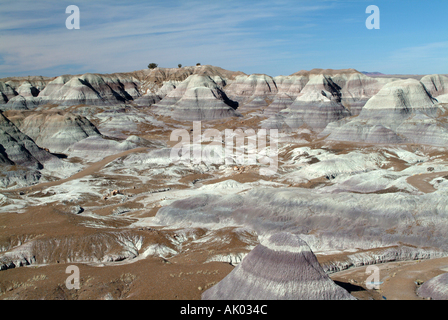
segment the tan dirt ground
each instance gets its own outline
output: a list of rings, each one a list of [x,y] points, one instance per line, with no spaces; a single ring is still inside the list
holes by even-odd
[[[443,273],[448,272],[448,258],[439,258],[439,259],[393,262],[375,265],[380,269],[380,280],[384,283],[380,285],[379,290],[369,289],[368,290],[365,283],[370,274],[366,274],[366,266],[346,270],[331,275],[332,279],[350,291],[352,295],[361,300],[423,300],[423,298],[418,296],[416,292],[418,285],[415,283],[419,281],[423,282],[427,281],[434,277]]]
[[[239,250],[245,245],[232,238],[229,244],[219,246],[213,243],[206,243],[203,247],[185,244],[189,249],[170,259],[151,257],[136,259],[133,263],[123,262],[107,264],[75,263],[80,269],[81,290],[68,290],[65,286],[65,281],[69,275],[64,272],[69,264],[65,261],[53,262],[48,265],[36,265],[0,271],[0,299],[157,299],[181,300],[200,299],[200,294],[226,276],[234,267],[227,263],[217,262],[204,263],[207,259],[215,254]],[[67,205],[62,203],[51,203],[44,206],[30,206],[19,212],[0,213],[0,243],[17,242],[21,239],[59,239],[66,237],[81,239],[104,232],[130,230],[138,234],[150,232],[131,225],[140,218],[153,217],[161,207],[157,201],[144,208],[136,199],[145,195],[152,190],[166,187],[161,180],[144,184],[133,178],[108,176],[100,172],[108,163],[132,153],[143,152],[148,148],[138,148],[107,157],[100,161],[88,165],[85,169],[66,179],[39,184],[31,187],[0,191],[9,197],[18,197],[20,191],[39,197],[44,197],[46,188],[89,176],[110,180],[112,185],[120,186],[120,193],[133,196],[124,205],[137,211],[118,217],[111,216],[113,209],[122,206],[116,198],[100,199],[85,199],[81,206],[93,207],[92,212],[105,219],[103,228],[86,228],[84,224],[95,221],[93,217],[67,213]],[[379,290],[365,290],[365,267],[350,269],[330,276],[360,300],[369,299],[416,299],[414,282],[417,278],[426,281],[448,264],[448,260],[436,259],[420,262],[397,262],[379,265],[384,283]],[[189,174],[181,178],[175,188],[190,188],[197,179],[204,185],[232,179],[242,183],[264,180],[287,184],[282,178],[267,178],[258,174],[258,167],[247,167],[236,170],[231,176],[217,176],[213,174]],[[220,130],[228,128],[258,129],[258,123],[266,118],[251,111],[246,111],[243,118],[233,118],[204,122],[202,129],[210,127]],[[327,149],[337,154],[344,154],[361,148],[368,152],[383,147],[355,143],[331,142],[307,136],[308,143],[298,145]],[[163,129],[148,125],[141,125],[139,136],[151,140],[161,140],[169,145],[169,129]],[[448,172],[440,173],[431,173],[409,177],[408,182],[423,192],[433,192],[434,188],[427,182]],[[293,187],[314,188],[331,183],[323,177]],[[164,235],[177,231],[157,229],[147,240],[166,242]],[[156,120],[164,121],[168,126],[187,125],[157,115]],[[402,161],[396,161],[390,165],[398,172],[408,166]],[[232,236],[231,229],[223,229],[217,234],[221,237]],[[319,261],[344,258],[337,256],[318,256]],[[413,151],[423,146],[401,146]],[[297,146],[293,144],[283,156]],[[384,190],[392,193],[396,190]]]

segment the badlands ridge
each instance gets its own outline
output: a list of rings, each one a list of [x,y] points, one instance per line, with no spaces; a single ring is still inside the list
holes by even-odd
[[[300,71],[288,76],[249,75],[212,66],[157,68],[124,73],[71,75],[55,77],[17,77],[0,79],[0,295],[4,299],[390,299],[410,298],[415,299],[447,299],[446,276],[448,269],[448,148],[448,77],[444,75],[401,76],[367,75],[353,69]],[[240,163],[235,153],[219,164],[171,161],[171,149],[178,141],[170,141],[171,132],[178,129],[193,132],[193,121],[201,121],[202,130],[278,130],[278,139],[268,136],[266,152],[271,158],[272,143],[278,143],[278,168],[272,176],[260,175],[261,163]],[[382,287],[376,290],[366,287],[365,265],[380,265]],[[65,285],[65,267],[76,264],[81,272],[80,290],[69,290]],[[208,147],[205,136],[201,148]]]

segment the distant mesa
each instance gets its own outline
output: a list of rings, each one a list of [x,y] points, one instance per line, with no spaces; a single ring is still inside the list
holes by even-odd
[[[360,72],[366,75],[371,77],[378,76],[383,76],[386,74],[379,72],[374,72],[362,71]]]
[[[346,69],[325,69],[315,68],[313,69],[308,71],[306,70],[302,70],[292,74],[292,76],[299,75],[297,76],[304,75],[326,75],[347,74],[359,74],[360,72],[355,69],[350,68]]]

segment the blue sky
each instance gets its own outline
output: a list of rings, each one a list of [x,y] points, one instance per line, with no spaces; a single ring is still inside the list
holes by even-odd
[[[293,0],[269,1],[237,0],[213,1],[167,0],[163,1],[73,0],[16,0],[12,1],[0,0],[0,78],[10,76],[78,74],[89,72],[107,73],[132,71],[143,69],[151,62],[156,62],[161,67],[176,67],[180,63],[186,66],[198,63],[214,65],[230,70],[252,73],[263,73],[273,76],[291,74],[298,71],[316,68],[354,68],[361,71],[378,71],[391,74],[448,74],[448,0],[367,0],[338,1],[326,0]],[[81,15],[79,30],[68,30],[64,24],[68,16],[64,11],[68,5],[78,5]],[[380,8],[380,30],[368,30],[365,25],[367,6],[374,4]]]

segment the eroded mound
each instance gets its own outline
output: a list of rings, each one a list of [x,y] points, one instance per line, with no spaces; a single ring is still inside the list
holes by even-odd
[[[318,262],[315,256],[306,243],[297,236],[289,233],[278,233],[270,237],[254,248],[232,272],[218,284],[202,294],[202,299],[207,300],[337,300],[354,299],[346,290],[336,285],[326,274]]]

